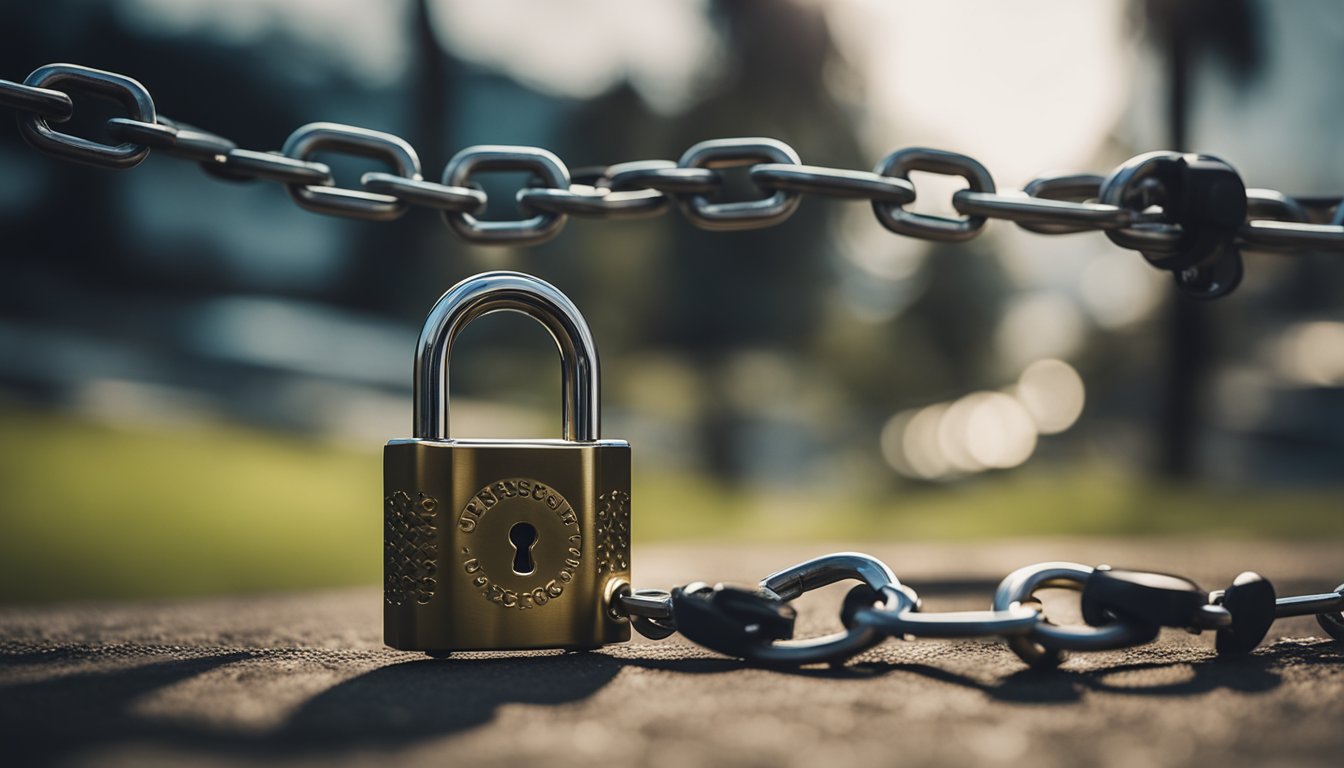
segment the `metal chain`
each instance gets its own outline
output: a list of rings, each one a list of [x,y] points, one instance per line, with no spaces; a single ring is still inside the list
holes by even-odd
[[[1102,230],[1116,245],[1140,251],[1151,264],[1172,271],[1183,291],[1207,299],[1228,294],[1241,279],[1240,248],[1344,251],[1344,207],[1337,198],[1299,200],[1274,190],[1246,189],[1232,167],[1211,156],[1158,152],[1132,158],[1107,176],[1078,174],[1038,177],[1020,191],[998,190],[987,168],[966,155],[925,148],[898,149],[877,163],[872,172],[804,165],[791,146],[769,138],[714,139],[691,146],[677,161],[645,160],[571,172],[556,155],[537,147],[473,146],[449,160],[438,183],[424,180],[415,148],[393,134],[333,123],[312,123],[294,130],[278,152],[252,152],[220,136],[159,116],[148,89],[125,75],[69,64],[50,64],[37,69],[21,83],[0,80],[0,105],[16,111],[22,136],[48,155],[103,168],[134,168],[153,152],[199,164],[210,174],[230,180],[264,180],[285,184],[296,205],[319,213],[380,221],[398,219],[412,206],[439,210],[451,230],[469,243],[531,245],[557,236],[569,216],[614,219],[659,216],[675,203],[692,225],[711,230],[755,229],[781,224],[797,209],[802,195],[869,201],[880,224],[897,234],[950,243],[977,237],[991,218],[1015,222],[1025,230],[1048,236]],[[1151,643],[1162,626],[1218,631],[1218,654],[1246,653],[1258,646],[1276,618],[1313,615],[1335,640],[1344,643],[1344,583],[1330,593],[1277,598],[1267,579],[1245,572],[1227,589],[1208,593],[1181,577],[1064,563],[1042,563],[1017,570],[999,585],[989,611],[925,612],[918,594],[875,557],[845,552],[818,558],[768,576],[755,591],[697,583],[669,591],[625,591],[614,606],[641,634],[658,640],[677,632],[712,649],[769,667],[841,662],[887,639],[1001,637],[1033,667],[1056,667],[1066,651],[1096,651]],[[845,580],[858,580],[841,607],[842,634],[794,641],[792,600],[815,588]],[[116,146],[56,129],[75,114],[74,93],[96,93],[119,103],[127,113],[106,123]],[[514,196],[526,219],[480,220],[489,197],[472,179],[486,171],[529,171],[534,181]],[[968,186],[951,196],[958,218],[920,214],[905,207],[919,199],[912,171],[961,176]],[[330,167],[310,158],[321,150],[385,161],[391,172],[366,172],[355,189],[335,186]],[[1084,625],[1052,625],[1033,593],[1054,586],[1081,591]],[[723,168],[744,166],[761,198],[723,202]],[[1314,223],[1307,209],[1332,209],[1329,223]]]
[[[424,180],[418,155],[407,142],[391,134],[331,123],[312,123],[294,130],[278,153],[243,149],[223,137],[159,116],[149,90],[131,77],[70,64],[51,64],[36,69],[22,83],[0,80],[0,105],[16,111],[22,136],[43,153],[103,168],[133,168],[153,152],[200,164],[209,174],[232,180],[264,180],[285,184],[296,205],[325,214],[381,221],[396,219],[413,206],[440,210],[446,224],[465,241],[489,245],[529,245],[556,237],[569,216],[614,219],[659,216],[675,204],[694,226],[712,230],[753,229],[781,224],[797,209],[802,195],[869,201],[880,224],[896,234],[951,243],[976,238],[990,218],[1010,221],[1027,230],[1048,236],[1101,230],[1118,245],[1140,251],[1155,266],[1172,271],[1181,290],[1203,299],[1227,295],[1241,280],[1240,249],[1344,251],[1344,208],[1338,199],[1297,200],[1274,190],[1246,189],[1232,167],[1213,157],[1154,152],[1129,160],[1107,176],[1076,174],[1035,178],[1020,191],[998,190],[987,168],[966,155],[925,148],[901,148],[881,160],[871,172],[804,165],[789,145],[769,138],[712,139],[693,145],[677,160],[635,161],[572,173],[556,155],[537,147],[475,146],[460,151],[446,165],[438,183]],[[112,145],[56,129],[73,115],[80,92],[96,93],[122,104],[127,116],[109,119],[107,133],[122,144]],[[480,172],[531,171],[534,180],[514,194],[525,219],[480,220],[489,197],[472,179]],[[968,183],[950,199],[960,217],[933,216],[908,209],[918,198],[912,171],[958,176]],[[310,158],[319,151],[358,155],[386,162],[391,172],[364,173],[357,188],[336,187],[329,167]],[[762,195],[750,200],[721,201],[724,168],[743,167]],[[1315,222],[1308,209],[1334,211],[1326,223]]]
[[[1344,643],[1344,583],[1324,594],[1278,597],[1269,581],[1253,572],[1241,573],[1227,589],[1207,593],[1192,581],[1177,576],[1063,562],[1039,563],[1014,571],[999,584],[988,611],[926,612],[915,589],[902,583],[882,561],[860,553],[837,553],[810,560],[766,577],[754,590],[699,582],[671,590],[627,590],[616,598],[616,611],[629,618],[634,629],[650,639],[662,639],[676,632],[707,648],[760,666],[787,667],[826,663],[839,664],[889,638],[1002,638],[1023,661],[1036,668],[1058,667],[1067,651],[1099,651],[1138,646],[1155,641],[1161,627],[1181,628],[1193,633],[1215,629],[1218,656],[1250,653],[1263,641],[1275,619],[1313,615],[1336,643]],[[860,582],[845,597],[840,611],[843,633],[805,640],[792,640],[795,614],[789,602],[819,587],[848,580]],[[1079,591],[1084,624],[1065,626],[1052,624],[1034,593],[1051,587]]]

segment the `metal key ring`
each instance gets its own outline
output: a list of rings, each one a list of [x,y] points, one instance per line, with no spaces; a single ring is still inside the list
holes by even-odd
[[[812,590],[844,580],[857,580],[877,593],[881,600],[880,610],[898,613],[913,604],[912,598],[902,589],[899,581],[885,564],[873,557],[859,553],[838,553],[813,559],[770,575],[760,582],[760,590],[785,601],[790,601]],[[871,625],[858,624],[844,632],[805,640],[777,642],[752,646],[744,656],[746,660],[770,666],[788,667],[842,661],[881,642],[886,636]]]
[[[1050,668],[1057,666],[1063,659],[1062,650],[1110,650],[1144,643],[1152,639],[1155,629],[1118,622],[1101,627],[1081,626],[1057,626],[1041,620],[1024,636],[1012,637],[1007,641],[1010,647],[1022,660],[1035,667]],[[1092,567],[1070,562],[1047,562],[1021,568],[1008,575],[997,588],[992,606],[995,611],[1006,611],[1018,608],[1038,590],[1045,588],[1064,588],[1080,591],[1093,571]]]

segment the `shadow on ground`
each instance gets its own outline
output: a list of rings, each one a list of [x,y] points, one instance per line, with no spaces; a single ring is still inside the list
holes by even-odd
[[[1086,670],[1025,668],[989,682],[925,663],[859,662],[843,666],[798,669],[776,673],[835,680],[875,678],[896,673],[914,674],[933,681],[976,690],[997,701],[1031,703],[1063,703],[1081,700],[1087,691],[1133,696],[1176,697],[1197,695],[1223,689],[1253,694],[1271,691],[1283,682],[1278,670],[1287,665],[1320,666],[1344,664],[1344,648],[1329,640],[1305,643],[1285,642],[1261,649],[1253,655],[1192,661],[1184,658],[1167,661],[1142,661]],[[729,659],[690,659],[665,661],[629,660],[627,664],[691,674],[720,673],[743,669],[741,662]],[[1179,669],[1183,672],[1176,681],[1160,672]]]
[[[293,663],[327,660],[334,667],[351,663],[351,653],[277,649],[223,652],[189,659],[153,660],[179,650],[156,647],[117,646],[112,654],[97,646],[0,654],[0,669],[73,662],[81,667],[78,671],[50,673],[49,678],[0,686],[0,740],[6,754],[24,764],[58,762],[65,757],[108,743],[134,742],[228,753],[283,755],[345,750],[354,747],[403,747],[418,739],[445,735],[487,723],[503,703],[559,705],[587,698],[613,679],[624,663],[608,655],[593,653],[515,658],[403,661],[380,667],[336,684],[303,703],[280,727],[252,734],[199,723],[144,716],[135,705],[149,694],[231,665],[245,663],[257,674],[283,675]],[[109,657],[147,662],[112,670],[87,667]],[[273,669],[257,672],[258,663]]]
[[[238,665],[237,678],[250,674],[282,676],[296,664],[318,663],[339,670],[353,661],[367,665],[386,657],[377,651],[359,653],[305,649],[196,650],[197,657],[161,659],[182,654],[185,649],[156,646],[70,646],[51,649],[0,649],[0,670],[21,681],[0,685],[0,740],[8,756],[23,764],[48,764],[110,744],[129,742],[245,756],[285,756],[333,753],[353,748],[398,749],[488,723],[505,704],[560,705],[587,700],[628,667],[687,675],[725,675],[745,669],[738,661],[706,658],[620,658],[599,652],[481,659],[405,660],[380,666],[335,684],[306,700],[277,727],[255,732],[147,716],[137,710],[137,703],[156,691]],[[995,701],[1064,704],[1080,701],[1087,692],[1154,697],[1190,697],[1224,688],[1255,695],[1279,687],[1284,667],[1336,665],[1344,661],[1344,648],[1328,642],[1282,642],[1240,659],[1144,661],[1088,670],[1016,671],[999,678],[974,678],[928,664],[878,661],[777,673],[826,680],[868,679],[897,674],[917,675],[929,681],[977,690]],[[1179,676],[1162,674],[1163,669],[1180,670]]]

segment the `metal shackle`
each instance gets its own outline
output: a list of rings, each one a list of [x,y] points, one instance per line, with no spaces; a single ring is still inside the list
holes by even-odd
[[[446,439],[449,434],[448,398],[449,392],[448,371],[452,348],[459,334],[472,321],[484,315],[502,311],[520,312],[542,323],[556,343],[560,353],[564,440],[575,442],[595,441],[600,436],[600,381],[597,348],[585,319],[571,300],[555,287],[534,276],[512,271],[492,271],[467,278],[448,290],[431,309],[419,338],[415,366],[414,389],[414,437],[418,439]]]

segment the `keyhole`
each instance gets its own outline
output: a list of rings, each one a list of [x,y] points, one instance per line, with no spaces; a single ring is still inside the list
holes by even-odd
[[[531,523],[521,522],[514,525],[509,532],[509,539],[515,550],[513,569],[517,575],[528,575],[534,572],[535,566],[532,555],[532,550],[536,543],[538,538],[537,530]]]

